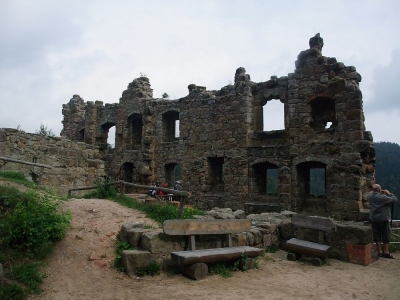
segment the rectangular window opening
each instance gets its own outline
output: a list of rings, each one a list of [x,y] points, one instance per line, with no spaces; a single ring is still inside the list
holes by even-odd
[[[326,185],[325,168],[310,168],[310,195],[315,196],[325,196],[326,194]]]

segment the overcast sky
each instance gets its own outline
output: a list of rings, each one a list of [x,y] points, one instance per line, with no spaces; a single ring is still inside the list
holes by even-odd
[[[271,75],[283,76],[295,71],[294,63],[301,50],[309,49],[308,39],[319,32],[324,41],[323,55],[336,58],[348,66],[353,65],[362,76],[361,89],[363,93],[364,109],[367,130],[372,131],[374,141],[388,141],[400,144],[400,111],[398,101],[400,97],[400,37],[400,1],[354,1],[348,0],[322,1],[250,1],[218,0],[146,1],[32,0],[0,0],[0,127],[19,128],[27,132],[35,132],[42,123],[59,136],[62,126],[62,105],[69,102],[74,94],[78,94],[86,101],[100,100],[106,103],[117,103],[128,84],[142,73],[148,76],[156,98],[167,92],[173,100],[188,95],[187,87],[191,82],[211,90],[218,89],[233,82],[235,70],[242,65],[255,82],[267,81]],[[270,123],[274,123],[275,118],[271,117]],[[278,124],[276,129],[284,128]]]

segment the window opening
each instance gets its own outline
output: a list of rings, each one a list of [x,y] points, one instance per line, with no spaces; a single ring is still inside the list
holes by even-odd
[[[123,172],[122,177],[125,182],[133,183],[133,171],[134,167],[133,163],[129,162],[127,162],[123,164]]]
[[[278,193],[278,174],[277,169],[267,169],[267,173],[266,190],[267,195],[277,195]]]
[[[133,150],[137,150],[141,149],[142,135],[142,130],[143,126],[142,117],[140,114],[132,114],[128,119],[129,130],[130,140],[130,149]]]
[[[324,163],[316,162],[306,162],[302,163],[297,166],[298,177],[298,181],[300,190],[299,191],[303,197],[307,197],[311,196],[316,197],[326,196],[326,166]]]
[[[164,113],[162,117],[163,123],[163,141],[165,142],[169,142],[176,141],[179,136],[179,112],[175,111],[169,111],[165,113]]]
[[[78,136],[78,140],[82,142],[86,141],[84,140],[85,134],[85,129],[81,129],[79,132]]]
[[[210,157],[208,158],[210,170],[210,179],[211,191],[217,192],[221,192],[224,191],[224,174],[223,169],[224,161],[224,157]]]
[[[108,131],[107,144],[107,148],[111,148],[111,149],[115,148],[115,138],[116,126],[111,126]]]
[[[267,101],[267,102],[263,107],[263,117],[262,115],[263,123],[263,131],[281,130],[285,128],[284,121],[284,104],[278,99],[274,99]]]
[[[253,168],[255,183],[255,190],[257,194],[264,195],[278,195],[278,173],[277,166],[273,164],[266,162],[262,162],[254,165]]]
[[[325,168],[311,168],[310,171],[310,195],[315,196],[323,196],[326,194],[325,191]]]
[[[335,110],[335,103],[332,99],[324,97],[318,97],[310,102],[311,107],[312,119],[311,125],[313,126],[315,130],[323,132],[324,131],[333,130],[337,125],[336,115]]]
[[[175,138],[179,138],[180,136],[180,127],[179,129],[180,124],[179,120],[176,120],[175,123]]]

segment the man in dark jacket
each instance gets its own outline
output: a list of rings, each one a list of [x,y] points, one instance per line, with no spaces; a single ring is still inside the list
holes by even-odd
[[[397,201],[397,198],[387,190],[382,190],[380,184],[373,184],[372,192],[368,194],[367,199],[369,203],[370,207],[370,219],[372,223],[373,239],[377,246],[379,253],[379,257],[390,258],[394,258],[389,252],[389,239],[390,235],[389,230],[389,222],[391,219],[391,205]],[[383,245],[383,251],[382,248],[382,243]]]

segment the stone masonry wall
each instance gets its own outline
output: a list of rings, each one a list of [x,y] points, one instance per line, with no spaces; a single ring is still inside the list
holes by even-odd
[[[100,159],[100,154],[97,147],[81,142],[76,142],[58,137],[47,137],[36,134],[26,133],[17,129],[0,128],[0,156],[8,157],[14,159],[41,164],[48,165],[54,168],[44,168],[41,185],[54,189],[61,195],[67,195],[68,189],[75,187],[82,187],[94,185],[96,178],[103,178],[105,175],[104,161]],[[0,160],[0,170],[16,170],[22,172],[28,179],[37,178],[41,171],[41,167],[27,165]]]
[[[372,134],[365,129],[362,96],[359,85],[361,77],[353,66],[347,66],[333,58],[322,56],[323,39],[317,34],[309,40],[309,49],[300,52],[295,63],[295,71],[281,77],[271,76],[269,81],[257,83],[252,81],[244,68],[237,68],[234,77],[234,84],[223,87],[219,90],[208,90],[204,87],[190,83],[187,96],[174,100],[154,98],[149,79],[143,76],[133,80],[122,94],[119,103],[103,105],[102,101],[86,102],[76,94],[63,108],[64,124],[62,135],[76,141],[80,140],[99,147],[100,154],[106,163],[106,172],[111,177],[137,183],[165,182],[172,188],[175,180],[182,179],[182,189],[191,192],[193,201],[199,208],[208,209],[216,206],[263,211],[291,210],[300,213],[332,217],[339,220],[363,220],[367,218],[368,207],[366,196],[374,181],[375,169],[375,156]],[[280,130],[264,131],[264,109],[270,101],[279,101],[284,109],[284,127]],[[107,141],[108,131],[114,125],[116,130],[115,149],[111,152],[107,151]],[[180,178],[175,174],[178,167],[182,169]]]

